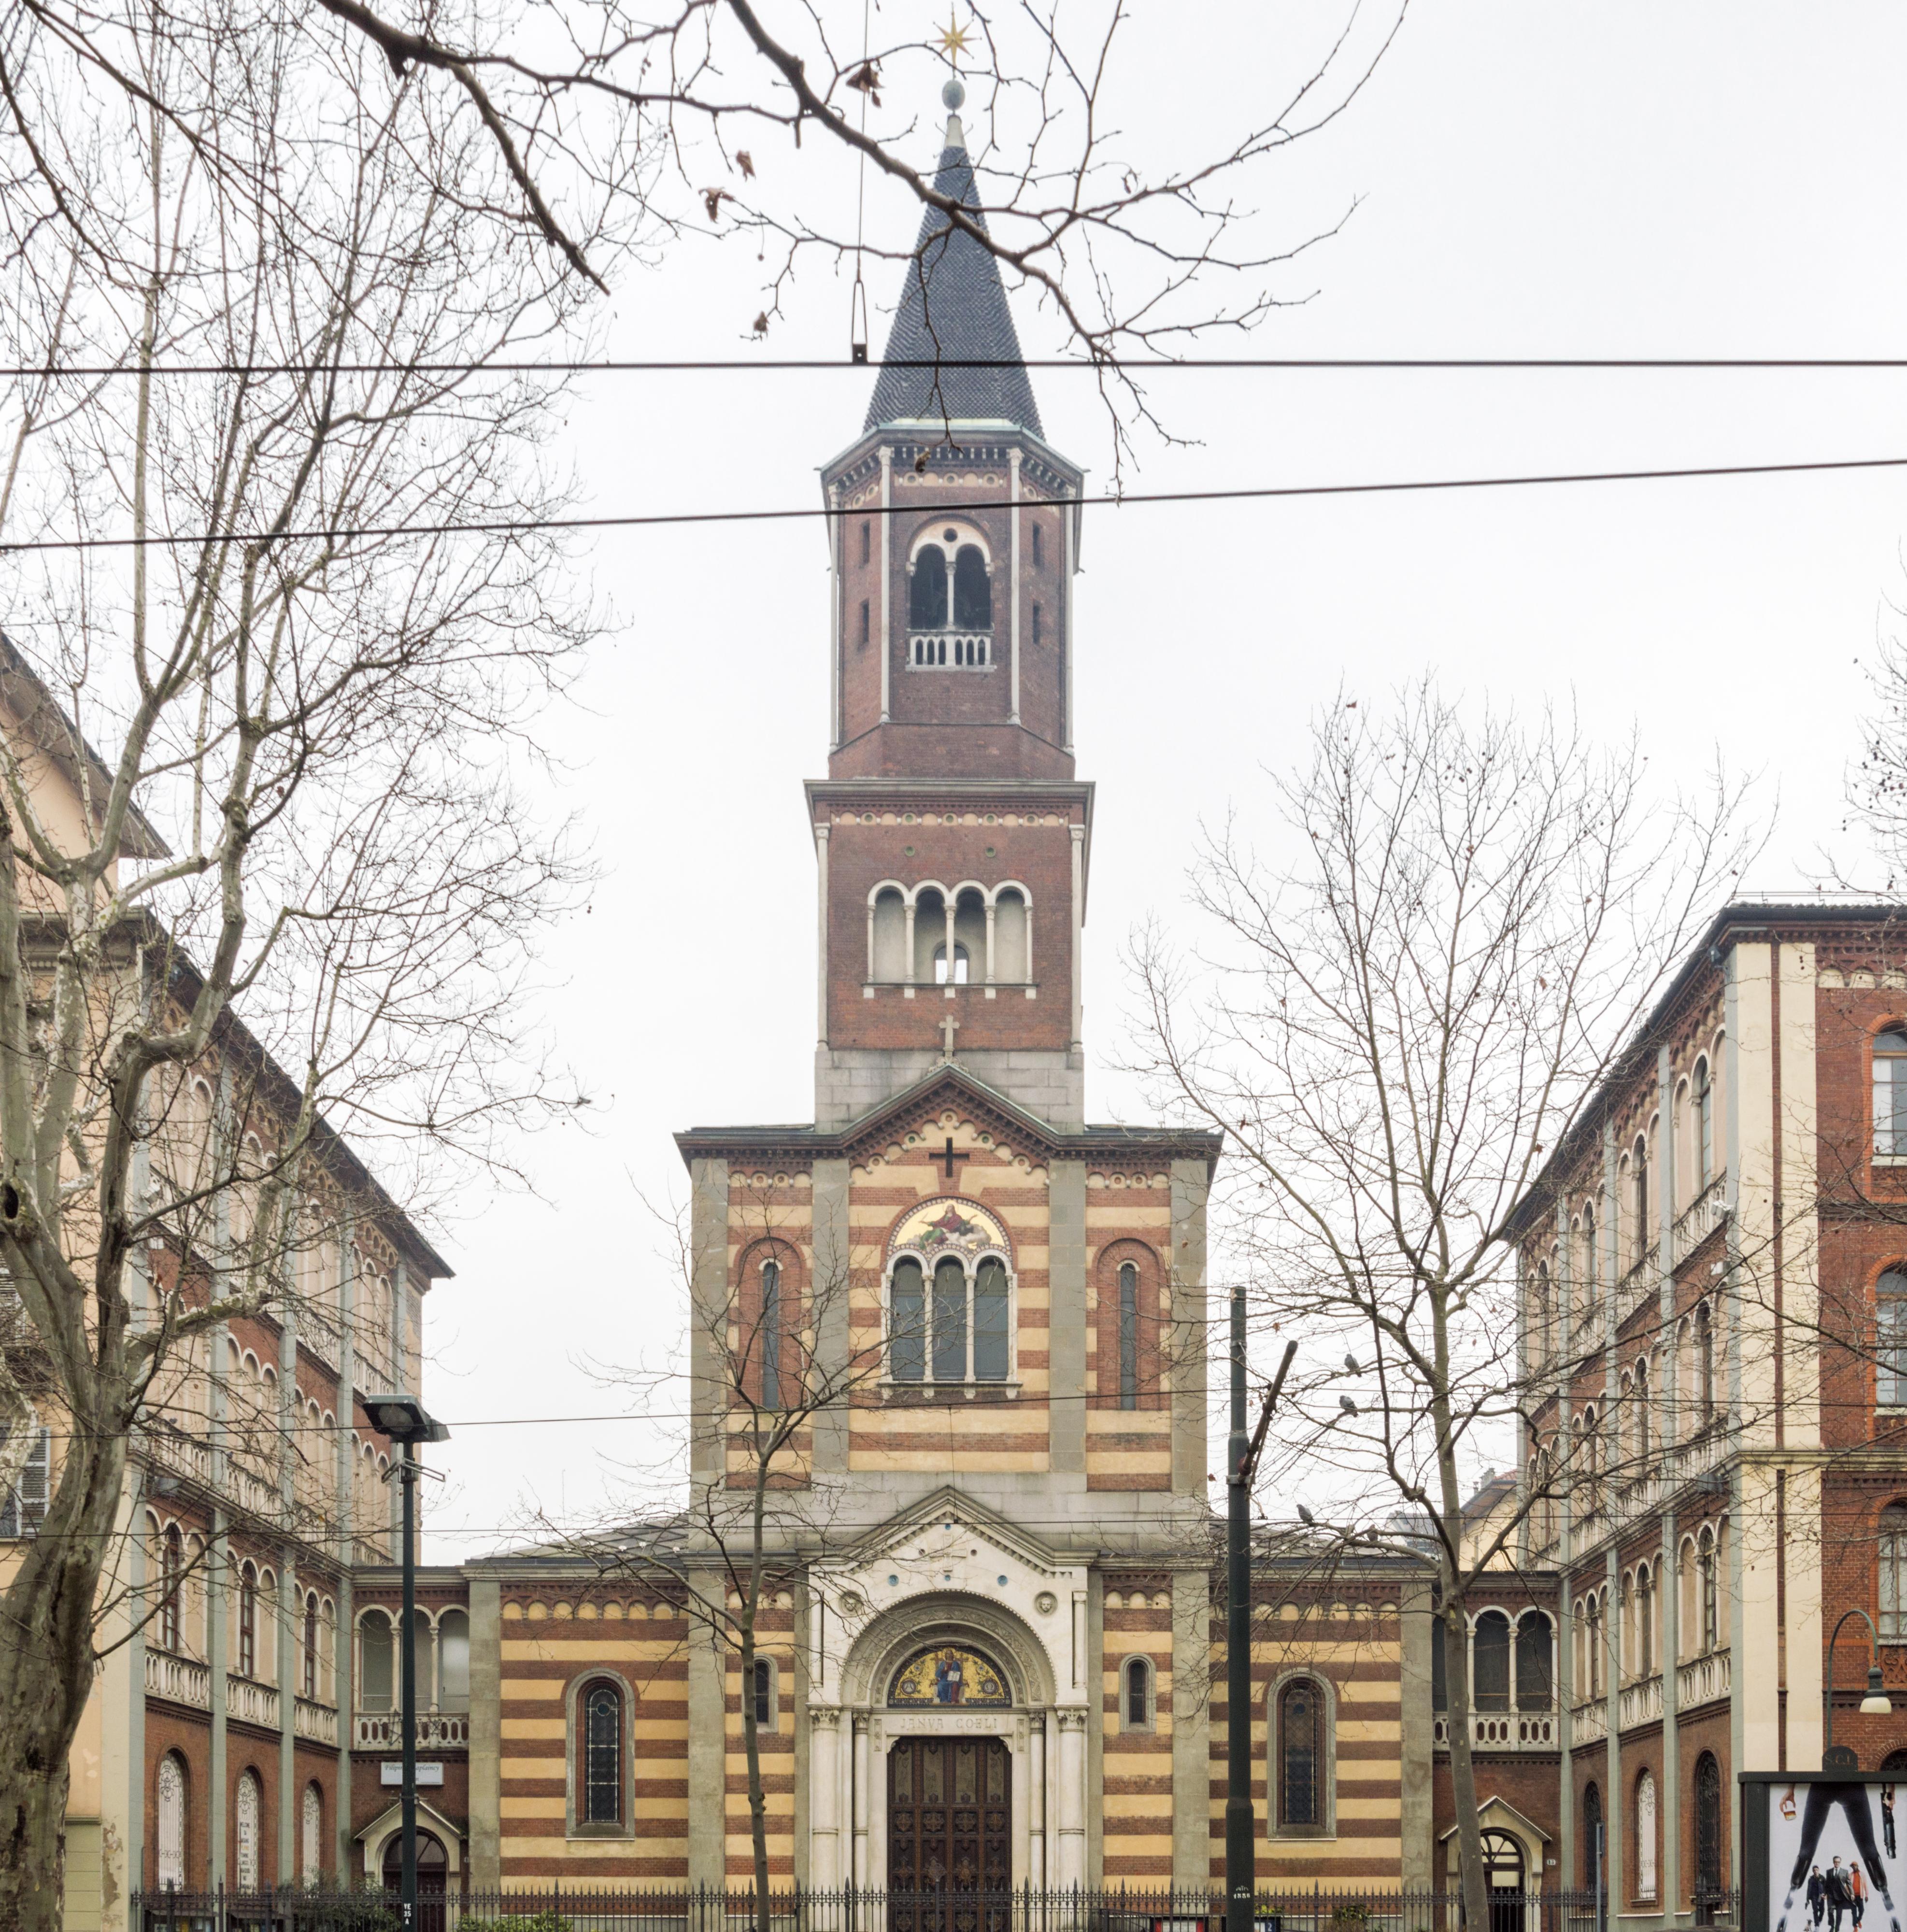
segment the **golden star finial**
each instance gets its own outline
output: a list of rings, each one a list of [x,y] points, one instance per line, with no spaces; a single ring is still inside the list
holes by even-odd
[[[951,5],[948,26],[940,32],[939,37],[940,49],[957,70],[958,58],[966,49],[967,37],[967,30],[958,25]]]

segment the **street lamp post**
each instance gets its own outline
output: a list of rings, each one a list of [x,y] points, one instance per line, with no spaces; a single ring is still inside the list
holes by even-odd
[[[1834,1648],[1843,1627],[1850,1617],[1858,1616],[1867,1623],[1870,1635],[1870,1661],[1867,1692],[1858,1708],[1862,1714],[1885,1715],[1891,1713],[1892,1705],[1884,1689],[1878,1658],[1878,1632],[1870,1615],[1864,1610],[1855,1606],[1844,1612],[1836,1624],[1827,1652],[1826,1684],[1824,1693],[1824,1744],[1822,1767],[1825,1770],[1858,1768],[1858,1760],[1852,1750],[1843,1746],[1838,1752],[1832,1742]]]
[[[402,1612],[400,1644],[400,1724],[402,1759],[400,1922],[404,1932],[417,1932],[417,1907],[415,1637],[415,1486],[422,1468],[415,1456],[418,1443],[448,1441],[449,1430],[426,1412],[415,1396],[386,1394],[365,1397],[365,1406],[373,1426],[387,1436],[401,1454],[394,1468],[402,1490]]]

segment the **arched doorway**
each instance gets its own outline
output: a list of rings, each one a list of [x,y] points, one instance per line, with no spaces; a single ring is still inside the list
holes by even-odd
[[[1489,1932],[1525,1932],[1526,1875],[1523,1850],[1519,1841],[1507,1832],[1486,1830],[1480,1834],[1480,1843],[1489,1903]]]
[[[1694,1774],[1695,1918],[1699,1926],[1714,1924],[1723,1888],[1722,1795],[1720,1764],[1713,1754],[1704,1751],[1698,1760]]]
[[[446,1917],[444,1903],[449,1859],[444,1843],[433,1833],[420,1828],[416,1834],[419,1932],[445,1932]],[[403,1838],[401,1832],[394,1834],[386,1844],[382,1858],[382,1878],[386,1892],[396,1894],[402,1889]]]
[[[1597,1932],[1607,1916],[1607,1894],[1603,1891],[1605,1846],[1603,1808],[1600,1787],[1592,1781],[1585,1789],[1582,1802],[1582,1861],[1579,1882],[1582,1890],[1600,1894],[1602,1900]]]

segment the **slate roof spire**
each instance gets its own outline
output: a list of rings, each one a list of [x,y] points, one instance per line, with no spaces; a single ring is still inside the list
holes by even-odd
[[[969,235],[950,226],[938,209],[926,208],[864,426],[864,432],[896,422],[924,419],[1006,421],[1041,436],[1041,421],[1021,355],[997,260]],[[974,212],[977,225],[985,229],[958,113],[950,112],[934,184],[937,191]],[[964,91],[955,79],[943,88],[943,98],[951,110],[961,106]],[[936,362],[992,362],[1003,367],[962,368],[930,366]]]

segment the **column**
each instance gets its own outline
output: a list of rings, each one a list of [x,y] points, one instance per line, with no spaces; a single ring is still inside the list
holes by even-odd
[[[818,902],[817,1040],[824,1048],[829,1040],[829,869],[830,826],[821,822],[813,827],[817,858]],[[872,906],[869,905],[870,948],[871,952]]]
[[[1049,1466],[1055,1475],[1084,1480],[1086,1437],[1084,1404],[1087,1350],[1086,1174],[1084,1160],[1060,1158],[1050,1162],[1049,1214]]]
[[[858,1709],[853,1714],[851,1822],[853,1841],[851,1869],[854,1886],[864,1888],[868,1882],[868,1837],[870,1761],[869,1712]]]
[[[1616,1548],[1612,1540],[1606,1550],[1604,1564],[1606,1606],[1603,1622],[1606,1691],[1606,1771],[1603,1780],[1603,1808],[1606,1848],[1605,1864],[1609,1916],[1612,1923],[1621,1913],[1628,1896],[1623,1857],[1628,1799],[1624,1791],[1620,1738],[1620,1693],[1621,1670],[1620,1588]]]
[[[1681,1802],[1679,1772],[1679,1664],[1681,1652],[1679,1584],[1675,1570],[1676,1516],[1673,1509],[1663,1511],[1657,1592],[1659,1658],[1663,1676],[1663,1740],[1660,1814],[1661,1822],[1658,1900],[1666,1923],[1672,1924],[1681,1896],[1680,1865]]]
[[[691,1885],[720,1888],[725,1883],[727,1821],[726,1772],[727,1743],[724,1658],[705,1617],[691,1615],[688,1634],[688,1879]],[[720,1574],[704,1571],[691,1576],[689,1588],[712,1597],[724,1588]]]
[[[1170,1700],[1173,1808],[1173,1884],[1175,1889],[1201,1891],[1209,1888],[1211,1864],[1211,1762],[1210,1753],[1210,1574],[1202,1567],[1174,1571],[1172,1576],[1172,1637]],[[1404,1708],[1408,1725],[1411,1706],[1407,1699]]]
[[[946,996],[950,999],[954,998],[955,950],[955,899],[950,892],[943,897]]]
[[[1010,479],[1010,527],[1009,567],[1010,636],[1009,724],[1020,723],[1021,656],[1020,648],[1021,583],[1020,562],[1021,514],[1020,509],[1022,452],[1016,447],[1009,452]],[[990,927],[988,981],[991,982]]]
[[[829,738],[830,753],[839,748],[842,734],[841,699],[845,592],[842,548],[844,539],[844,522],[838,514],[841,497],[838,484],[829,485],[829,501],[832,514],[829,520],[831,604],[830,716]]]
[[[298,1640],[301,1630],[301,1593],[293,1547],[288,1544],[281,1549],[280,1561],[277,1676],[280,1689],[280,1726],[276,1878],[280,1885],[296,1882],[300,1876],[297,1837],[301,1788],[295,1758],[295,1718],[302,1678],[298,1666]]]
[[[1083,1886],[1085,1880],[1086,1740],[1087,1712],[1081,1708],[1058,1711],[1057,1836],[1052,1879],[1057,1888],[1067,1889]]]
[[[891,710],[891,667],[892,636],[890,614],[892,570],[892,493],[893,451],[885,446],[880,451],[881,486],[881,571],[880,611],[880,722],[883,724],[889,721]]]
[[[904,983],[910,986],[916,982],[916,905],[910,898],[904,902]]]
[[[1047,1882],[1046,1810],[1046,1744],[1048,1712],[1037,1709],[1030,1717],[1027,1764],[1029,1836],[1027,1867],[1024,1882],[1036,1891],[1043,1888]]]
[[[835,1708],[811,1706],[808,1712],[810,1834],[809,1883],[812,1888],[825,1892],[838,1888],[841,1883],[838,1816],[838,1763],[840,1711]]]
[[[995,982],[995,939],[997,907],[991,899],[985,906],[985,982],[991,987]]]
[[[816,1333],[817,1369],[821,1379],[847,1373],[851,1347],[849,1322],[849,1162],[844,1157],[815,1160],[812,1168],[813,1275],[810,1291]],[[844,1474],[848,1468],[850,1407],[844,1386],[839,1400],[819,1411],[813,1418],[813,1466],[817,1473]],[[817,1659],[817,1680],[823,1676],[825,1663]],[[822,1614],[823,1598],[816,1596],[817,1615]]]
[[[355,1233],[349,1214],[341,1216],[337,1227],[337,1425],[339,1438],[336,1473],[337,1556],[340,1565],[335,1634],[334,1694],[338,1712],[337,1758],[332,1811],[334,1850],[331,1870],[340,1885],[350,1882],[352,1838],[350,1798],[352,1770],[351,1748],[355,1726],[355,1617],[352,1582],[357,1460],[353,1448],[355,1389],[355,1280],[349,1261]]]
[[[501,1627],[500,1587],[496,1579],[478,1574],[472,1576],[469,1588],[470,1688],[468,1823],[472,1884],[478,1891],[494,1891],[500,1887]]]
[[[1085,825],[1075,823],[1070,828],[1072,842],[1072,960],[1071,988],[1072,1013],[1070,1039],[1073,1052],[1079,1052],[1083,1042],[1083,987],[1081,957],[1085,884]]]
[[[1060,638],[1063,657],[1063,692],[1065,715],[1062,722],[1063,750],[1070,755],[1073,750],[1074,707],[1073,696],[1073,590],[1072,580],[1075,567],[1078,508],[1075,504],[1062,502],[1061,515],[1063,553],[1060,588],[1063,614]]]
[[[1400,1763],[1401,1882],[1406,1888],[1432,1889],[1435,1886],[1435,1834],[1433,1820],[1434,1726],[1430,1690],[1432,1666],[1431,1646],[1441,1640],[1433,1622],[1430,1588],[1426,1582],[1399,1593],[1402,1711]],[[1516,1647],[1513,1636],[1511,1654],[1513,1670]]]

